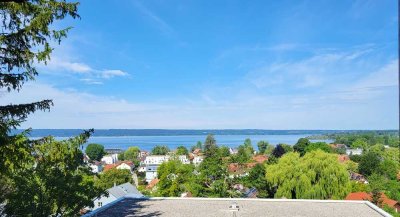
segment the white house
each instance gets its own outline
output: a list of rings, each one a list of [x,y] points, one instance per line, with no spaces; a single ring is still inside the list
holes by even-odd
[[[88,163],[90,159],[88,155],[85,153],[83,155],[83,161],[84,163]]]
[[[178,158],[183,164],[190,164],[190,160],[188,159],[186,155],[179,155]]]
[[[238,152],[238,150],[234,148],[229,148],[229,151],[231,155],[237,154]]]
[[[118,160],[118,154],[110,154],[112,155],[108,155],[102,156],[104,157],[100,160],[103,162],[105,162],[105,164],[113,164],[117,162]]]
[[[131,171],[132,173],[134,166],[134,164],[132,162],[128,161],[124,161],[122,162],[117,166],[115,167],[118,169],[127,169]]]
[[[347,150],[346,148],[346,154],[349,155],[361,155],[363,153],[363,149],[359,148],[353,149],[348,148]]]
[[[157,178],[157,170],[159,166],[160,165],[164,162],[168,161],[170,157],[169,155],[149,155],[151,156],[146,156],[146,157],[143,163],[145,167],[146,177],[146,182],[150,183],[153,179]]]
[[[94,207],[90,210],[95,210],[122,197],[128,196],[132,198],[141,198],[144,196],[130,183],[126,183],[113,187],[106,190],[109,194],[108,198],[104,195],[100,196],[102,197],[97,198],[93,201],[94,203]]]
[[[146,170],[146,166],[142,166],[142,165],[138,167],[138,172],[145,172]]]
[[[143,166],[145,167],[146,177],[146,182],[150,183],[153,179],[157,178],[157,170],[159,166],[160,165],[164,162],[166,162],[170,160],[171,158],[171,156],[167,155],[149,155],[151,156],[147,156],[143,163],[142,167]],[[190,164],[190,160],[188,159],[186,155],[180,155],[176,157],[179,160],[184,164]]]
[[[93,173],[97,173],[102,172],[103,168],[103,164],[102,166],[101,162],[95,161],[92,163],[90,163],[88,164],[91,169],[91,170]]]
[[[149,183],[154,179],[157,178],[157,170],[159,166],[159,164],[147,164],[145,168],[146,168],[146,172],[145,176],[146,178],[146,182]]]
[[[204,156],[194,156],[193,160],[193,164],[196,166],[197,166],[204,160]]]
[[[151,156],[146,156],[145,161],[144,159],[144,164],[148,165],[149,164],[154,164],[159,165],[166,161],[168,161],[170,157],[169,155],[149,155]]]

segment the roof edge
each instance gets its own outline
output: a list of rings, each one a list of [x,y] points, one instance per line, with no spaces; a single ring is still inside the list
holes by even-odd
[[[391,215],[371,202],[362,200],[324,200],[302,199],[276,199],[254,198],[211,198],[189,197],[182,198],[180,197],[143,197],[139,198],[126,195],[93,211],[82,216],[83,217],[92,217],[116,204],[117,203],[127,198],[131,199],[144,200],[142,199],[151,200],[202,200],[207,201],[218,200],[241,201],[255,201],[278,202],[300,202],[333,203],[348,203],[365,204],[372,209],[381,215],[385,217],[393,217]]]

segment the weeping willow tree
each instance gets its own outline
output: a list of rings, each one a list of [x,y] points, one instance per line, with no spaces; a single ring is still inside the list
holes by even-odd
[[[329,154],[319,150],[306,153],[304,157],[300,157],[299,153],[289,153],[285,155],[275,164],[267,166],[266,178],[269,183],[277,188],[275,195],[275,198],[306,199],[342,199],[350,192],[350,182],[348,173],[345,167],[339,163],[335,154]]]

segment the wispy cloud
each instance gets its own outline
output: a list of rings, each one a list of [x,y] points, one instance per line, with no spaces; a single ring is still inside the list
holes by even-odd
[[[347,73],[352,74],[356,68],[358,59],[372,51],[372,48],[363,48],[352,51],[321,51],[309,57],[298,60],[272,62],[251,70],[247,75],[247,79],[251,81],[257,88],[268,88],[286,85],[290,86],[290,88],[303,88],[318,87],[332,83],[330,79]]]
[[[151,20],[154,25],[162,32],[168,35],[172,35],[175,34],[175,30],[164,20],[159,16],[157,15],[145,6],[139,1],[135,0],[133,2],[136,8],[146,17]]]
[[[121,70],[104,70],[102,71],[97,71],[99,72],[101,77],[104,78],[108,79],[114,77],[122,76],[126,76],[129,74]]]
[[[9,102],[18,103],[28,102],[47,98],[54,99],[55,106],[50,113],[38,113],[29,118],[23,127],[48,128],[187,128],[252,128],[275,129],[366,129],[387,128],[396,127],[397,102],[396,97],[397,65],[395,59],[366,76],[361,77],[350,84],[342,85],[331,85],[329,89],[307,93],[273,94],[264,94],[257,92],[247,92],[243,89],[228,97],[213,90],[209,90],[214,94],[202,94],[189,100],[178,98],[172,98],[167,101],[158,101],[154,100],[150,103],[131,102],[122,98],[118,98],[107,96],[98,96],[79,91],[58,89],[50,85],[39,83],[28,83],[21,92],[5,93],[0,99],[0,103],[5,104]],[[88,78],[87,82],[92,82]],[[101,118],[102,122],[97,121]]]
[[[89,78],[83,78],[79,80],[82,81],[87,84],[97,85],[101,85],[104,83],[100,81],[99,81]]]
[[[55,72],[67,72],[81,76],[84,76],[80,80],[87,84],[94,84],[99,85],[104,83],[100,80],[109,79],[115,77],[122,77],[130,75],[126,72],[118,69],[96,69],[92,67],[85,63],[70,60],[70,58],[66,57],[61,58],[56,55],[54,55],[50,61],[45,65],[39,65],[43,70]]]

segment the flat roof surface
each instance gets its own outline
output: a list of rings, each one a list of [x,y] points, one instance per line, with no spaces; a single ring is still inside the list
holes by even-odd
[[[151,198],[143,199],[125,198],[103,210],[92,213],[94,216],[103,217],[107,216],[136,217],[163,216],[170,217],[197,216],[240,217],[250,217],[263,216],[284,217],[288,216],[299,217],[338,217],[362,216],[365,217],[377,217],[386,216],[375,209],[373,204],[362,201],[331,201],[311,200],[261,199],[209,198]],[[239,211],[233,211],[228,207],[235,202],[239,207]]]

